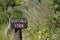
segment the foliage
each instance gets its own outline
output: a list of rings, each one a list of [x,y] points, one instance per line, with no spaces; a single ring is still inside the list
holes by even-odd
[[[56,11],[60,11],[60,0],[53,0],[53,4],[54,8]]]
[[[59,27],[60,26],[60,9],[59,8],[60,8],[59,4],[60,5],[60,3],[59,0],[54,0],[52,1],[53,2],[51,5],[49,3],[52,3],[50,2],[51,0],[2,0],[0,1],[0,25],[2,25],[0,26],[0,31],[1,33],[0,33],[0,40],[5,40],[6,39],[6,40],[11,40],[13,36],[13,32],[11,33],[11,31],[9,31],[8,35],[9,37],[7,38],[5,35],[1,35],[4,34],[4,32],[7,25],[8,25],[9,22],[9,18],[13,17],[13,18],[27,18],[28,19],[28,28],[26,29],[21,30],[23,31],[23,35],[22,36],[23,36],[23,40],[60,40],[60,36],[59,36],[60,35],[60,28]],[[52,6],[52,9],[51,9],[51,6]],[[4,36],[3,38],[2,36]],[[13,5],[13,4],[15,4]],[[53,9],[55,9],[53,10]],[[54,11],[56,11],[54,12]],[[12,4],[11,3],[12,3]],[[13,7],[12,7],[13,6]],[[8,39],[9,38],[9,39]]]
[[[53,19],[55,22],[56,27],[59,27],[60,21],[59,23],[60,19],[60,0],[53,0],[52,8],[54,9],[55,13],[53,17]]]

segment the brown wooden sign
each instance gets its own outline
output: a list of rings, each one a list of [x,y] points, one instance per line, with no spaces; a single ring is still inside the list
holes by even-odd
[[[28,23],[27,24],[27,19],[25,18],[11,18],[10,20],[11,28],[13,29],[22,28],[26,28]]]

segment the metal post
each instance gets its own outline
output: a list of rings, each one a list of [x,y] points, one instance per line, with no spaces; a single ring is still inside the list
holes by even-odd
[[[14,40],[22,40],[22,30],[20,29],[14,29]]]

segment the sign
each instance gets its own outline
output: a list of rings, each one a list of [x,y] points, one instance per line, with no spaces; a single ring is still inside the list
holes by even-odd
[[[13,18],[11,19],[10,20],[11,27],[12,29],[21,28],[26,28],[27,26],[27,19],[25,18]]]

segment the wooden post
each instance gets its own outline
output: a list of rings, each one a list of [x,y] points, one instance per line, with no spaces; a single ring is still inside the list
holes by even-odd
[[[27,25],[27,19],[25,18],[14,18],[10,19],[11,30],[12,29],[14,29],[14,36],[13,40],[22,40],[22,30],[23,28],[27,28],[28,23]]]
[[[22,30],[20,29],[14,29],[14,39],[12,40],[22,40]]]

